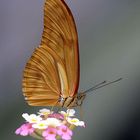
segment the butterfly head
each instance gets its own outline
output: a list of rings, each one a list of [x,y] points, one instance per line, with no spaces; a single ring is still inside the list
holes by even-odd
[[[77,95],[77,99],[76,104],[77,106],[81,106],[83,103],[84,98],[85,100],[86,94],[84,93],[80,93]]]

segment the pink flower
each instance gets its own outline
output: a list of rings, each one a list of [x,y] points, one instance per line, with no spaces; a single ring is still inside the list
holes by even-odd
[[[42,136],[45,137],[45,140],[56,140],[56,137],[55,139],[57,132],[56,128],[50,127],[49,127],[43,132]]]
[[[71,137],[73,133],[72,132],[67,126],[63,125],[59,127],[58,126],[57,134],[61,136],[63,140],[71,140]]]
[[[54,114],[49,114],[48,117],[53,118],[55,118],[63,120],[64,118],[65,117],[61,114],[57,113],[52,113]]]
[[[34,128],[32,128],[32,125],[28,123],[21,125],[15,132],[17,135],[26,136],[33,133],[34,132]]]

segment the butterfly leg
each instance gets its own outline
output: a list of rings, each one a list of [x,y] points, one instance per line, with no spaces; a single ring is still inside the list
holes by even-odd
[[[52,112],[54,108],[54,106],[52,106],[50,111]]]
[[[56,111],[57,114],[61,109],[63,107],[58,107]]]
[[[54,108],[57,104],[59,101],[58,101],[54,104],[55,105],[51,107],[51,112],[52,112]]]

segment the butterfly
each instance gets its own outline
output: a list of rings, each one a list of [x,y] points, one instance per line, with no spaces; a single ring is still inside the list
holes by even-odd
[[[34,106],[56,106],[69,108],[79,106],[83,103],[83,101],[86,96],[86,92],[78,93],[79,79],[80,72],[79,67],[79,56],[78,41],[78,37],[75,22],[71,11],[67,5],[64,0],[46,0],[44,6],[44,27],[40,44],[34,51],[31,57],[28,61],[26,65],[23,73],[23,77],[22,88],[25,99],[29,105]],[[92,88],[86,91],[94,90]],[[98,85],[93,88],[99,87]],[[106,82],[100,83],[102,84]]]
[[[33,54],[27,63],[23,75],[23,92],[26,99],[29,105],[36,106],[56,106],[71,107],[76,106],[85,98],[85,94],[77,94],[78,87],[79,83],[79,57],[78,42],[78,38],[77,34],[76,27],[73,16],[69,8],[63,0],[46,0],[44,6],[44,28],[40,45],[33,53]]]

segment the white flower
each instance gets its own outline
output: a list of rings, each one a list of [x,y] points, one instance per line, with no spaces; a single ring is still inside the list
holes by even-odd
[[[73,109],[69,109],[65,112],[66,111],[60,111],[60,113],[66,117],[70,117],[74,116],[75,112],[75,110]]]
[[[48,126],[45,120],[41,120],[43,121],[40,121],[32,125],[33,128],[44,129],[46,129]]]
[[[67,121],[71,124],[75,125],[76,126],[81,126],[85,127],[85,123],[82,121],[80,121],[76,118],[67,118]]]
[[[34,114],[28,115],[27,113],[23,113],[22,116],[27,122],[32,123],[36,123],[42,120],[42,118],[41,117]]]
[[[56,127],[62,125],[62,122],[59,120],[55,118],[48,118],[45,120],[47,125],[49,126]]]
[[[46,108],[39,110],[38,114],[41,115],[48,115],[53,113],[53,111],[51,111],[48,109],[44,109]]]

